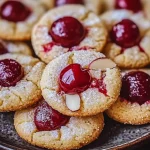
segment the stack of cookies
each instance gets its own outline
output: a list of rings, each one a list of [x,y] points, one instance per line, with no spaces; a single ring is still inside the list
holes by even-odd
[[[0,3],[0,65],[0,112],[7,112],[16,111],[14,118],[14,125],[19,136],[31,144],[39,147],[51,149],[78,149],[96,140],[100,135],[104,126],[104,120],[103,113],[105,112],[111,118],[121,123],[125,124],[140,125],[150,123],[150,69],[143,68],[150,64],[150,23],[148,10],[150,6],[149,0],[50,0],[25,0],[21,1],[17,0],[1,0]]]

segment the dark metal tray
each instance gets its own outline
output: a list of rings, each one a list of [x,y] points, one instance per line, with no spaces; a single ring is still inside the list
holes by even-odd
[[[146,138],[150,136],[150,125],[138,126],[123,125],[109,119],[110,118],[105,117],[105,127],[101,135],[98,140],[97,140],[91,144],[81,149],[84,150],[100,150],[105,149],[105,150],[109,149],[113,149],[124,148],[139,142],[146,139]],[[42,150],[41,148],[35,147],[25,142],[25,141],[18,137],[17,133],[15,131],[13,124],[13,118],[14,114],[12,113],[0,113],[0,150]]]

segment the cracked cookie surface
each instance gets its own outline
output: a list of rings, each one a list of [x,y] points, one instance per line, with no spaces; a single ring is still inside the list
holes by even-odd
[[[33,30],[32,35],[32,44],[34,48],[35,52],[43,61],[47,63],[57,57],[71,50],[90,48],[94,51],[98,51],[98,52],[102,50],[106,43],[107,37],[107,32],[98,16],[91,12],[81,5],[66,5],[68,6],[64,6],[53,9],[46,13],[36,25]],[[56,44],[49,33],[49,31],[53,23],[54,22],[59,19],[66,16],[70,16],[75,18],[80,21],[87,31],[87,33],[84,39],[77,45],[72,48],[67,48]],[[45,47],[47,48],[45,51]]]
[[[133,14],[132,12],[124,10],[115,10],[113,11],[109,11],[105,13],[101,16],[101,18],[106,26],[109,32],[110,32],[114,25],[115,25],[120,22],[124,19],[129,19],[135,23],[139,29],[140,33],[140,40],[136,45],[126,48],[124,48],[113,42],[112,43],[111,37],[109,40],[105,48],[104,47],[104,52],[106,55],[108,57],[114,61],[119,67],[124,68],[140,68],[145,66],[149,64],[150,62],[150,57],[149,44],[148,44],[150,40],[149,32],[150,22],[141,15],[139,14]]]
[[[146,124],[150,122],[150,105],[149,100],[146,102],[141,104],[141,105],[137,103],[136,102],[132,103],[128,100],[122,99],[120,96],[118,99],[106,112],[109,117],[119,122],[124,124],[139,125]],[[137,70],[127,70],[122,72],[122,76],[126,75],[128,73],[136,71],[140,71],[145,73],[149,75],[150,75],[150,69],[141,69]],[[136,88],[138,92],[139,87],[136,87]]]
[[[0,17],[0,27],[1,25],[0,32],[0,38],[6,40],[30,40],[31,36],[31,32],[34,25],[39,19],[46,11],[46,7],[43,5],[41,5],[41,3],[34,0],[24,0],[20,2],[22,3],[31,10],[31,14],[28,17],[28,18],[23,21],[17,22],[15,22],[9,21]],[[0,6],[2,6],[6,0],[1,0],[0,2]]]
[[[34,117],[35,107],[33,108],[29,108],[25,110],[15,112],[14,122],[15,128],[20,137],[22,138],[33,145],[35,145],[43,148],[54,149],[78,149],[90,143],[98,138],[104,126],[104,121],[103,114],[99,114],[95,116],[89,117],[79,118],[75,117],[71,117],[68,123],[60,128],[60,129],[49,131],[38,131],[38,130],[35,125],[34,121]]]
[[[64,92],[64,94],[59,92],[60,87],[58,82],[61,71],[66,67],[71,64],[75,64],[76,63],[81,65],[83,69],[88,69],[89,64],[95,60],[104,58],[106,57],[102,54],[98,52],[94,52],[89,50],[90,51],[81,51],[69,52],[63,55],[62,55],[49,63],[46,67],[43,73],[41,81],[42,94],[44,98],[51,107],[56,110],[65,115],[74,116],[89,116],[97,114],[104,111],[110,107],[117,99],[118,98],[121,86],[121,80],[120,71],[116,66],[110,69],[108,65],[102,72],[101,68],[97,69],[94,71],[90,72],[90,76],[91,76],[93,82],[91,83],[95,84],[93,79],[95,79],[99,81],[97,82],[101,82],[100,85],[99,90],[98,88],[90,87],[84,91],[79,94],[81,98],[80,107],[80,109],[76,111],[72,111],[67,107],[65,98],[66,94]],[[103,62],[99,64],[107,64],[107,62],[105,63]],[[102,80],[102,76],[106,76],[103,78]]]
[[[22,42],[14,42],[8,41],[0,40],[0,49],[5,49],[6,53],[8,52],[9,53],[16,54],[31,55],[32,55],[32,50],[31,49],[26,43]]]
[[[27,107],[30,106],[35,103],[42,97],[41,95],[40,82],[42,73],[45,66],[45,64],[37,59],[32,57],[18,54],[3,54],[5,55],[0,55],[0,60],[8,59],[12,59],[18,62],[23,68],[24,74],[23,78],[19,81],[17,82],[15,86],[5,87],[0,86],[0,112],[4,112],[13,111],[19,110]]]
[[[100,14],[102,10],[102,1],[100,0],[83,0],[83,3],[86,8],[92,11],[97,14]],[[56,7],[55,4],[55,2],[58,0],[43,0],[43,3],[47,5],[48,6],[50,7],[48,8]],[[65,5],[67,5],[66,3]]]

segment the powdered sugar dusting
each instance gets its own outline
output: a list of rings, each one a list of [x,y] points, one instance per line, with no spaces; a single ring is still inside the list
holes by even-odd
[[[143,56],[142,58],[140,54],[139,55],[140,51],[138,47],[139,46],[134,46],[134,47],[126,49],[124,52],[124,54],[130,57],[131,60],[131,58],[136,61],[141,60],[142,60]],[[144,57],[144,59],[145,59],[145,58]]]
[[[63,141],[68,140],[72,139],[73,135],[74,137],[74,134],[71,129],[65,126],[62,126],[60,130],[62,134],[61,136],[61,140],[65,140]]]
[[[102,77],[102,71],[100,70],[90,70],[90,75],[91,73],[92,78],[99,79],[103,78]]]
[[[88,53],[84,51],[78,51],[80,52],[75,53],[77,52],[74,53],[73,59],[72,57],[74,63],[79,63],[84,69],[84,67],[88,67],[90,63],[96,59],[105,57],[106,56],[101,53],[90,51],[88,51]]]
[[[34,122],[26,122],[19,124],[18,128],[20,128],[24,134],[29,134],[29,135],[35,131],[36,129]]]
[[[62,95],[59,95],[58,92],[51,90],[48,89],[44,89],[43,92],[44,98],[48,101],[53,101],[59,104],[61,104],[63,100]]]
[[[87,109],[89,109],[96,106],[96,107],[100,106],[99,107],[105,103],[106,103],[107,98],[103,94],[99,92],[97,88],[89,88],[89,89],[85,91],[82,93],[81,94],[81,98],[84,104],[84,108]]]

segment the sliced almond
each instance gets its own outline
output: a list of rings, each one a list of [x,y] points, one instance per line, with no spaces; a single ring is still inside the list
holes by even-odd
[[[70,95],[66,94],[66,104],[68,108],[72,111],[76,111],[80,109],[80,96],[78,94],[74,95]]]
[[[97,59],[92,62],[89,67],[89,69],[94,70],[106,70],[107,68],[111,68],[109,69],[117,67],[116,66],[116,65],[112,60],[105,58],[99,58],[101,59]]]

